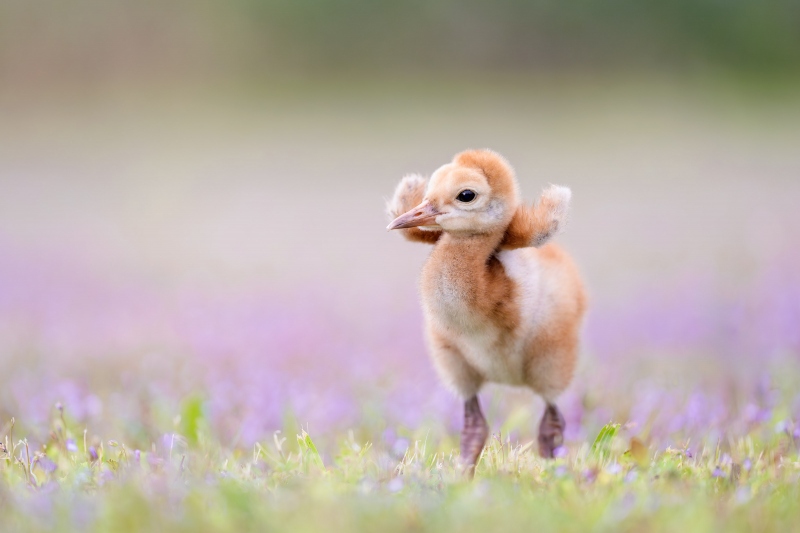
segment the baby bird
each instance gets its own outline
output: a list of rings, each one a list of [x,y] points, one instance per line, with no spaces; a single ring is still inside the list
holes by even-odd
[[[547,405],[539,426],[538,445],[542,457],[553,458],[555,449],[562,444],[565,422],[554,401],[569,384],[575,371],[581,323],[586,307],[586,297],[578,271],[569,256],[550,240],[564,228],[571,195],[569,188],[550,185],[535,205],[523,205],[514,171],[502,156],[490,150],[471,150],[457,154],[452,161],[436,170],[428,180],[416,174],[403,177],[387,207],[391,219],[388,230],[398,230],[409,240],[435,245],[422,271],[421,292],[428,349],[441,380],[465,401],[464,425],[461,436],[461,459],[472,474],[490,432],[476,394],[488,382],[527,387],[542,397]]]

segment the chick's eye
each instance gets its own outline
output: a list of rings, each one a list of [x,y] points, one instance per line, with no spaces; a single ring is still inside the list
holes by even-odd
[[[461,202],[468,203],[473,201],[477,196],[475,192],[471,190],[467,189],[468,190],[461,191],[458,195],[456,199]]]

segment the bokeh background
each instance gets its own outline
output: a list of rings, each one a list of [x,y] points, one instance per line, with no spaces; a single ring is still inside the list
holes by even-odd
[[[60,2],[6,0],[0,4],[0,424],[12,418],[33,443],[46,441],[57,401],[71,421],[88,429],[88,439],[117,438],[144,450],[167,435],[198,432],[185,426],[187,410],[202,409],[204,431],[227,446],[246,446],[281,429],[307,428],[320,441],[349,429],[383,445],[432,433],[456,438],[461,404],[438,386],[424,350],[416,284],[427,249],[385,231],[384,201],[404,172],[429,173],[465,148],[491,147],[515,164],[524,194],[532,201],[547,183],[567,184],[575,193],[571,225],[560,241],[576,256],[592,296],[580,374],[562,401],[571,443],[592,437],[610,419],[661,448],[674,443],[723,441],[758,426],[768,432],[790,430],[800,415],[800,253],[800,4],[791,0],[546,2],[401,2],[294,0]],[[483,396],[494,430],[524,441],[533,436],[542,404],[521,392],[490,388]]]

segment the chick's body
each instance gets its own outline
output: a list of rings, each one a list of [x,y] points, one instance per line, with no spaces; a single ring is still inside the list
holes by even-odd
[[[529,387],[548,401],[554,400],[567,386],[572,379],[577,359],[580,322],[585,304],[583,289],[575,267],[567,254],[554,243],[540,248],[526,248],[502,251],[488,256],[485,261],[454,261],[452,256],[460,256],[457,249],[471,245],[445,236],[438,243],[423,269],[421,289],[429,351],[437,371],[445,384],[464,398],[472,397],[487,382]]]
[[[488,149],[458,153],[453,161],[435,170],[429,181],[415,174],[402,179],[388,208],[390,216],[396,217],[388,229],[400,229],[407,239],[435,246],[422,271],[421,292],[430,355],[443,382],[465,400],[465,424],[462,433],[462,457],[474,469],[489,432],[476,395],[486,382],[528,387],[543,397],[547,406],[539,428],[539,449],[548,458],[563,441],[564,420],[553,401],[571,382],[577,359],[580,327],[587,301],[578,271],[569,256],[558,246],[547,242],[564,227],[571,193],[566,187],[550,186],[533,207],[521,203],[515,174],[505,159]]]

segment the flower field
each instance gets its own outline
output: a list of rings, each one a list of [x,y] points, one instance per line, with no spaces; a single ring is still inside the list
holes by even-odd
[[[539,460],[532,445],[542,404],[522,392],[489,387],[482,395],[493,435],[471,483],[458,472],[457,456],[461,403],[439,387],[426,357],[415,299],[387,306],[374,296],[358,316],[338,312],[346,295],[305,287],[303,297],[267,290],[260,292],[160,291],[146,282],[109,283],[66,259],[0,254],[0,349],[5,354],[0,371],[0,521],[3,531],[190,531],[291,530],[480,531],[488,528],[637,531],[794,530],[799,520],[800,422],[800,271],[791,257],[774,265],[732,294],[722,295],[702,276],[647,290],[619,304],[594,306],[586,326],[583,363],[576,382],[559,402],[567,421],[567,443],[555,461]]]
[[[0,533],[13,532],[492,531],[800,531],[800,174],[800,107],[796,78],[779,81],[598,72],[421,73],[413,75],[264,79],[246,64],[247,80],[139,79],[134,53],[130,72],[99,53],[91,56],[117,74],[53,86],[31,76],[29,90],[0,91]],[[513,163],[525,201],[533,201],[549,183],[571,187],[570,224],[557,241],[574,257],[590,293],[578,372],[557,404],[566,421],[565,444],[549,462],[535,452],[542,400],[524,391],[488,385],[479,395],[492,434],[471,482],[457,464],[464,405],[440,386],[426,353],[416,279],[429,250],[385,231],[384,200],[406,172],[428,174],[463,149],[495,148]],[[150,21],[166,20],[162,9],[143,5],[142,38],[151,54],[163,55]],[[121,10],[107,26],[86,15],[69,20],[99,25],[108,37],[129,24],[130,13]],[[57,73],[68,52],[46,68],[20,54],[19,72]],[[6,25],[38,51],[27,23]],[[57,21],[38,30],[58,41]],[[195,44],[190,23],[180,38]],[[300,3],[304,18],[318,12]],[[232,35],[246,26],[224,25]]]

